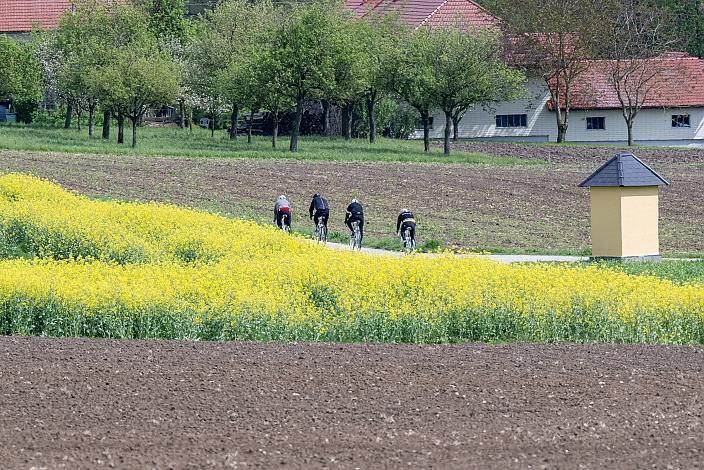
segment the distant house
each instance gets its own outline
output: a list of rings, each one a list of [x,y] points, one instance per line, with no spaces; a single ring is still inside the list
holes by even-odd
[[[686,146],[704,146],[704,60],[677,53],[660,58],[660,66],[666,71],[653,90],[648,90],[648,97],[635,121],[634,128],[636,143],[651,145]],[[553,106],[547,86],[541,78],[533,77],[528,80],[528,98],[520,100],[494,103],[468,111],[460,122],[458,128],[459,137],[465,139],[519,141],[556,141],[557,129]],[[566,140],[572,142],[622,144],[627,143],[627,127],[621,112],[621,107],[608,75],[608,61],[590,61],[588,69],[572,87],[572,103]],[[477,27],[499,28],[501,20],[471,0],[347,0],[346,4],[359,18],[374,13],[398,12],[402,20],[415,27],[451,25],[458,18]],[[439,111],[431,119],[431,139],[444,137],[445,117]],[[422,138],[422,132],[417,131],[411,137]]]
[[[634,130],[636,144],[671,146],[704,146],[704,60],[682,54],[672,54],[658,59],[655,65],[663,69],[662,77],[653,83],[641,110],[635,120]],[[522,141],[555,141],[557,136],[554,106],[546,85],[541,79],[530,79],[528,85],[529,97],[523,100],[495,103],[486,108],[479,106],[467,113],[458,125],[458,137],[468,139]],[[621,144],[627,143],[627,129],[619,101],[608,73],[610,62],[601,60],[591,61],[588,68],[572,85],[572,103],[566,140],[571,142]],[[442,138],[444,131],[444,117],[437,115],[431,137]]]
[[[53,29],[58,27],[60,18],[63,13],[70,10],[75,7],[75,3],[71,0],[0,0],[0,34],[3,34],[15,37],[20,37],[25,36],[36,28],[45,29]]]

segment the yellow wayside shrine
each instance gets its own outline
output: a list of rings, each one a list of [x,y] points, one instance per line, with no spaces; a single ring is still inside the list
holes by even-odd
[[[659,260],[659,186],[669,184],[665,179],[638,158],[631,154],[617,154],[578,186],[590,188],[591,216],[592,258],[599,259],[642,260]]]

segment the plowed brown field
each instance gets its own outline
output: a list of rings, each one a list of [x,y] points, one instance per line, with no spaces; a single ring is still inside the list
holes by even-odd
[[[470,345],[454,346],[215,343],[122,341],[0,337],[0,460],[2,468],[432,468],[698,468],[704,460],[704,348],[697,347],[612,346],[604,345]]]

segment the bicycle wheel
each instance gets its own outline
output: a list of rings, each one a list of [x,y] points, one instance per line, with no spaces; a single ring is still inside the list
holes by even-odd
[[[355,229],[355,245],[357,249],[357,250],[361,250],[361,233],[359,229],[359,227],[358,225]]]
[[[327,227],[323,224],[321,224],[320,233],[320,241],[325,244],[327,241]]]

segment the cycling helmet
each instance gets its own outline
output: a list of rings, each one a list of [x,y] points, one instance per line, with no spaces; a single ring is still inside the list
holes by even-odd
[[[286,199],[286,196],[284,195],[280,195],[278,199]]]
[[[401,213],[405,213],[410,211],[406,208],[403,208],[401,211]]]
[[[351,203],[358,203],[358,200],[355,198],[354,197],[351,201]]]
[[[321,197],[320,196],[320,194],[319,193],[315,193],[313,196],[313,198]]]

